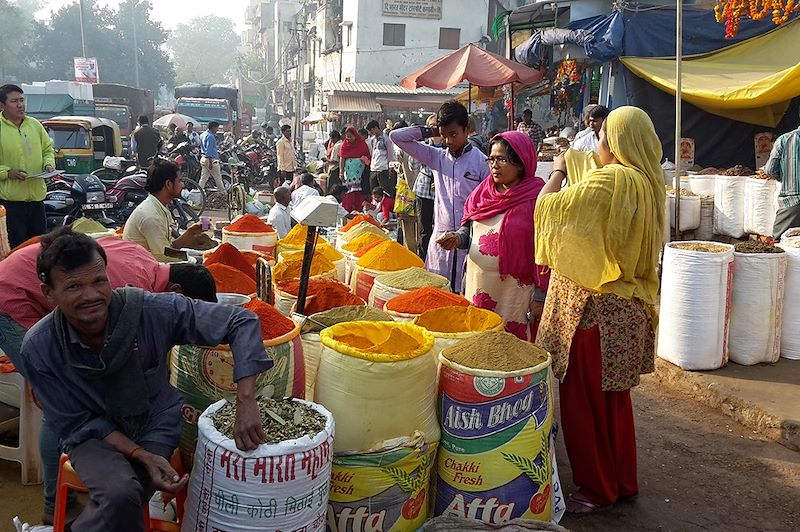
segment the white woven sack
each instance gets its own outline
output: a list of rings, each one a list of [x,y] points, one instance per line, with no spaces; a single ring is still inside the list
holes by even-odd
[[[800,247],[795,247],[783,243],[785,237],[780,245],[786,251],[787,265],[784,294],[783,317],[781,331],[781,357],[793,360],[800,360],[800,323]]]
[[[693,175],[689,177],[689,190],[699,196],[708,196],[713,197],[715,194],[715,184],[717,176],[715,175]]]
[[[701,197],[700,223],[695,232],[695,238],[698,240],[710,240],[713,238],[714,230],[714,198],[711,196]]]
[[[719,175],[715,181],[715,194],[714,233],[739,238],[744,236],[744,202],[746,177],[742,176],[727,176]]]
[[[727,361],[727,339],[731,278],[733,262],[733,246],[715,243],[708,243],[724,246],[727,251],[719,253],[711,253],[678,249],[674,247],[677,243],[667,244],[664,251],[659,330],[657,353],[660,357],[686,370],[709,370],[721,368]]]
[[[198,440],[193,470],[188,487],[187,503],[181,532],[195,532],[199,530],[234,530],[242,532],[272,530],[304,530],[318,532],[325,530],[333,452],[334,422],[332,414],[320,405],[299,400],[326,417],[326,429],[312,437],[307,436],[274,444],[263,444],[253,451],[245,452],[237,449],[234,441],[217,431],[213,424],[212,415],[227,402],[223,400],[209,406],[198,421]]]
[[[747,176],[745,188],[745,218],[744,229],[746,233],[759,235],[772,236],[778,207],[776,194],[777,186],[777,181],[769,179],[758,179]]]
[[[734,252],[734,271],[731,298],[731,311],[729,341],[729,356],[731,361],[743,365],[752,365],[762,363],[776,363],[780,357],[780,344],[787,258],[785,253],[742,253]]]
[[[701,218],[701,198],[698,196],[682,196],[680,199],[680,231],[691,231],[696,229],[700,226]],[[675,228],[675,194],[668,194],[667,196],[670,227]]]

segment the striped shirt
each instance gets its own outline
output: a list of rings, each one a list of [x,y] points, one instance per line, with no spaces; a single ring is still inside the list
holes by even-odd
[[[765,173],[777,179],[782,185],[778,200],[781,208],[789,208],[800,204],[800,128],[779,136],[774,145],[770,157],[764,168]]]

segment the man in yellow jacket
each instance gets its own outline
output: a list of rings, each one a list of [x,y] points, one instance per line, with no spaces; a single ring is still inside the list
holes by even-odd
[[[0,205],[6,208],[9,243],[12,248],[28,239],[46,233],[46,220],[44,202],[46,186],[43,178],[37,176],[43,172],[53,172],[55,165],[55,158],[53,142],[40,122],[33,118],[26,117],[24,96],[21,88],[15,85],[8,84],[0,87],[0,103],[3,109],[0,115]]]

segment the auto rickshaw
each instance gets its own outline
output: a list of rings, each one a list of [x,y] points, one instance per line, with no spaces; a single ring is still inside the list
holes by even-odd
[[[88,174],[103,166],[103,161],[106,156],[120,157],[122,153],[122,144],[119,127],[114,121],[102,118],[83,116],[60,116],[41,121],[53,141],[57,168],[72,174]]]

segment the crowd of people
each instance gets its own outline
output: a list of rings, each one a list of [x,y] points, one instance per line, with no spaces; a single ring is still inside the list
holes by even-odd
[[[266,218],[282,239],[293,225],[291,211],[309,197],[328,194],[338,202],[341,222],[358,213],[369,213],[384,226],[398,229],[398,240],[425,260],[426,268],[443,276],[474,305],[500,314],[509,333],[542,346],[552,354],[554,375],[560,382],[561,423],[574,479],[580,490],[568,498],[568,512],[594,512],[638,495],[636,441],[630,391],[654,366],[658,264],[665,218],[661,144],[648,114],[635,107],[588,106],[583,115],[585,130],[561,132],[556,144],[562,148],[549,175],[540,175],[538,155],[548,135],[527,109],[514,129],[483,136],[463,105],[451,100],[420,125],[371,120],[361,130],[352,124],[331,132],[320,156],[324,177],[300,168],[291,126],[281,125],[278,140],[266,126],[245,140],[275,148],[279,178],[272,188],[275,201]],[[96,240],[63,227],[33,242],[29,239],[44,234],[44,172],[54,170],[53,144],[39,122],[25,116],[24,97],[18,86],[0,86],[0,203],[6,210],[10,245],[28,243],[0,262],[0,347],[31,383],[44,412],[40,449],[44,464],[45,522],[51,521],[59,452],[64,449],[92,494],[85,511],[72,499],[80,530],[135,530],[142,515],[119,501],[146,502],[153,488],[174,491],[186,484],[167,463],[178,441],[178,393],[169,386],[163,353],[176,343],[230,344],[235,355],[241,422],[236,424],[236,446],[247,451],[263,440],[253,395],[255,375],[269,368],[254,315],[235,307],[208,305],[217,298],[213,279],[201,265],[167,264],[166,248],[186,247],[201,230],[197,224],[176,239],[168,206],[182,192],[182,174],[176,162],[150,157],[163,140],[143,116],[134,138],[137,158],[148,167],[147,198],[127,220],[121,237]],[[192,143],[203,151],[201,186],[210,179],[220,182],[216,122],[203,132],[172,130],[169,141]],[[773,156],[767,170],[787,177],[797,166],[782,164],[783,153]],[[780,150],[796,152],[796,134],[779,141]]]

